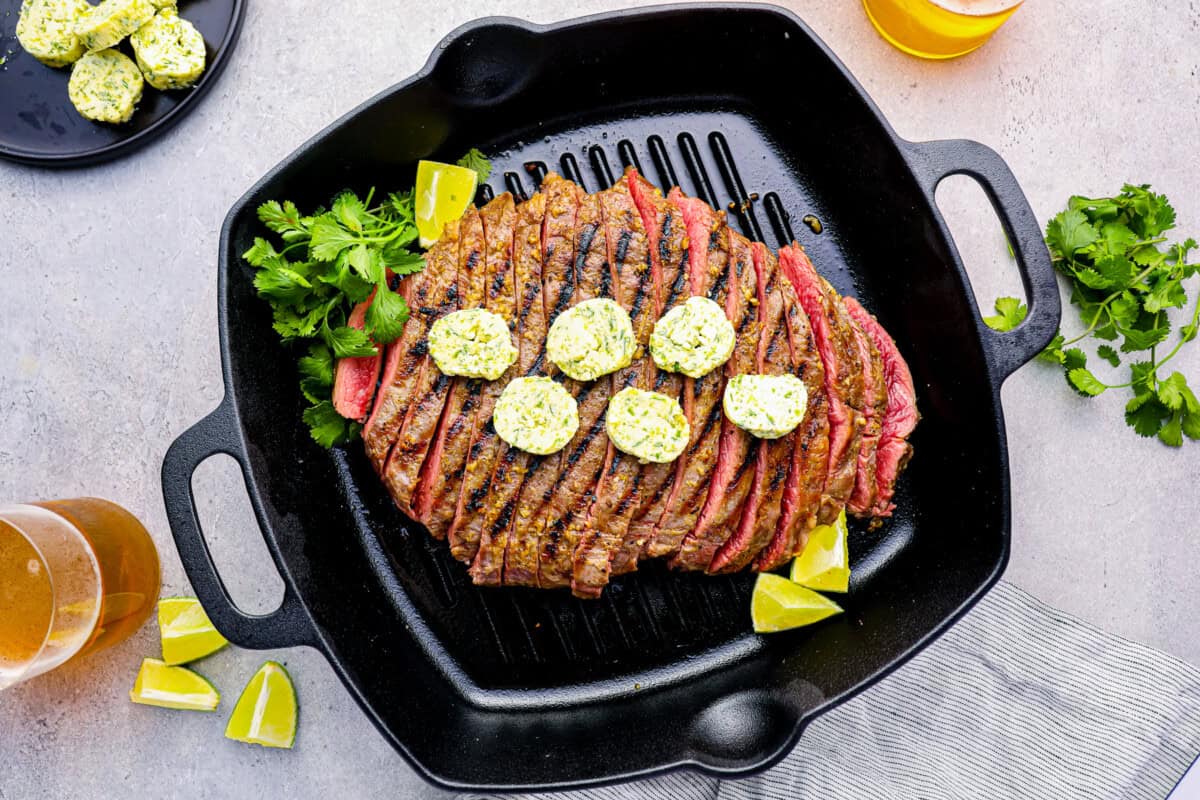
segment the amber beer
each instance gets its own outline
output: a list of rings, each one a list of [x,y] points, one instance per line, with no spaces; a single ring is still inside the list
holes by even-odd
[[[151,614],[161,586],[158,556],[150,536],[138,520],[121,507],[99,498],[80,499],[0,506],[0,689],[47,671],[67,661],[122,641],[139,628]]]
[[[998,28],[1012,16],[1023,0],[862,0],[869,18],[881,35],[899,49],[915,56],[932,59],[949,59],[969,53],[984,44]]]

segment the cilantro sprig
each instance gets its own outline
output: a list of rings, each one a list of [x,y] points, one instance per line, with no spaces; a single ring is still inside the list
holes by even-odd
[[[1198,246],[1193,238],[1172,244],[1164,234],[1175,227],[1175,211],[1164,195],[1153,193],[1148,185],[1125,185],[1117,196],[1104,198],[1071,197],[1067,208],[1048,223],[1045,237],[1056,267],[1071,283],[1070,301],[1077,307],[1086,329],[1068,340],[1060,330],[1038,359],[1062,366],[1069,385],[1084,396],[1094,397],[1113,389],[1129,388],[1132,395],[1125,408],[1126,423],[1142,436],[1156,436],[1167,445],[1179,447],[1185,437],[1200,440],[1200,403],[1181,372],[1164,369],[1197,334],[1200,302],[1196,303],[1169,347],[1172,329],[1169,310],[1186,308],[1188,300],[1184,282],[1200,272],[1200,264],[1188,263],[1189,254]],[[985,317],[985,323],[998,330],[1010,330],[1020,324],[1028,310],[1018,299],[1004,296],[995,302],[996,315]],[[1128,380],[1108,383],[1088,368],[1088,356],[1078,344],[1096,342],[1095,355],[1114,369],[1121,367],[1123,356],[1130,359]]]
[[[258,208],[259,220],[282,241],[279,246],[260,236],[242,256],[255,270],[254,283],[257,293],[272,306],[274,329],[285,342],[308,342],[307,355],[299,359],[300,389],[309,405],[302,414],[314,440],[326,448],[348,441],[357,436],[360,425],[339,415],[331,402],[336,359],[377,355],[379,347],[398,338],[410,312],[404,299],[391,288],[391,276],[413,273],[424,267],[424,256],[414,248],[417,237],[412,193],[394,193],[373,207],[374,189],[363,199],[348,190],[336,196],[329,207],[304,216],[293,202],[268,201]],[[355,304],[371,299],[361,330],[347,323]]]

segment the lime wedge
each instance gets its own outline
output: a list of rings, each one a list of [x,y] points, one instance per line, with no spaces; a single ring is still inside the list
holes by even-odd
[[[842,593],[847,592],[850,574],[848,563],[847,532],[846,516],[844,509],[833,525],[816,526],[810,533],[805,549],[793,560],[790,577],[793,582],[812,589]]]
[[[296,693],[288,673],[284,667],[274,661],[268,661],[258,670],[240,696],[227,725],[225,734],[227,738],[268,747],[292,748],[296,737],[298,709]]]
[[[164,662],[171,665],[184,664],[204,657],[226,646],[228,642],[214,627],[197,599],[186,597],[171,597],[160,600],[158,604],[158,621]]]
[[[415,218],[421,248],[429,248],[439,240],[445,223],[460,218],[474,199],[478,182],[478,175],[474,170],[450,164],[422,160],[418,164],[415,188]]]
[[[145,658],[142,663],[130,696],[132,702],[166,708],[205,711],[213,711],[219,705],[220,694],[207,679],[187,668],[169,665],[157,659]]]
[[[800,586],[781,576],[763,572],[758,577],[753,592],[751,604],[751,614],[754,630],[759,633],[774,632],[809,625],[841,612],[841,608],[834,602],[815,592]]]

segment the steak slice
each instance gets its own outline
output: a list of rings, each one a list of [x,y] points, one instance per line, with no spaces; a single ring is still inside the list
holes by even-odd
[[[455,556],[471,565],[471,575],[477,584],[498,586],[502,581],[512,512],[510,506],[503,524],[486,527],[488,503],[497,504],[499,487],[504,486],[507,499],[513,497],[524,472],[525,461],[515,470],[520,452],[497,437],[492,420],[496,400],[509,381],[517,376],[533,374],[541,361],[540,355],[546,331],[541,288],[541,230],[545,207],[545,195],[536,194],[517,209],[511,253],[506,270],[496,275],[507,275],[501,288],[506,292],[507,301],[491,301],[489,308],[504,306],[510,325],[517,333],[518,359],[498,381],[491,382],[485,389],[485,398],[476,418],[477,433],[469,453],[467,476],[460,496],[458,514],[459,529],[451,531],[452,548],[458,544]],[[489,286],[495,286],[495,278],[489,278]]]
[[[906,439],[912,432],[919,418],[912,375],[892,338],[873,315],[869,314],[854,298],[846,298],[845,307],[850,316],[857,321],[877,348],[883,362],[887,401],[881,428],[876,458],[874,503],[871,512],[876,517],[889,517],[894,509],[893,499],[897,477],[911,458],[912,448]]]
[[[412,406],[397,439],[384,472],[384,481],[395,500],[411,511],[411,516],[418,521],[425,522],[417,508],[420,487],[429,469],[440,463],[445,439],[445,410],[453,382],[452,378],[441,373],[431,356],[426,356],[422,381],[410,400]],[[455,269],[455,303],[445,304],[440,313],[429,317],[429,326],[439,316],[459,309],[476,298],[470,288],[472,276],[475,272],[482,240],[481,229],[477,211],[472,207],[460,220],[457,258]],[[427,342],[423,341],[422,346],[427,351]]]
[[[818,524],[831,524],[844,507],[853,489],[863,423],[863,371],[848,315],[836,292],[816,271],[803,249],[796,243],[780,249],[780,265],[796,290],[799,301],[809,318],[817,347],[825,368],[825,388],[829,403],[829,462]]]
[[[656,315],[659,319],[668,311],[685,302],[692,292],[687,266],[687,230],[679,209],[664,198],[659,190],[643,178],[634,167],[627,170],[630,191],[647,233],[652,274],[656,289]],[[623,541],[612,560],[612,575],[619,575],[635,570],[641,553],[653,535],[655,527],[671,497],[688,461],[685,456],[666,464],[642,464],[637,497],[632,504],[631,520]],[[678,399],[690,426],[693,408],[691,394],[684,391],[684,375],[658,370],[652,390]]]
[[[332,392],[332,402],[335,409],[342,417],[360,422],[365,421],[372,407],[383,360],[382,354],[378,352],[373,356],[341,358],[337,361]],[[354,307],[346,324],[361,331],[364,327],[366,314],[374,298],[374,289],[369,298]],[[377,351],[384,349],[377,346]]]
[[[779,285],[783,294],[792,369],[805,383],[808,399],[805,415],[795,432],[796,438],[787,480],[781,500],[781,513],[774,537],[752,564],[755,569],[761,571],[774,570],[803,549],[810,531],[815,525],[828,468],[828,404],[824,387],[824,369],[807,316],[799,304],[794,288],[783,275]]]
[[[469,565],[474,558],[479,544],[479,526],[468,526],[468,521],[481,522],[480,512],[495,462],[498,441],[492,421],[492,413],[500,393],[511,379],[521,374],[519,365],[515,363],[496,381],[474,381],[480,385],[479,400],[472,413],[471,428],[462,469],[455,462],[454,466],[462,480],[448,481],[442,497],[433,499],[435,514],[441,506],[451,518],[447,535],[453,557]],[[491,200],[480,212],[485,234],[485,288],[484,307],[503,318],[511,331],[516,331],[516,295],[514,269],[517,243],[516,230],[518,216],[511,193],[504,193]],[[443,458],[443,476],[451,470],[449,458]],[[503,542],[497,563],[503,563]],[[540,216],[536,223],[540,227]]]
[[[659,498],[642,517],[642,524],[655,526],[644,549],[648,557],[672,556],[678,552],[685,536],[692,531],[706,501],[719,450],[722,414],[721,399],[728,369],[717,369],[698,379],[684,378],[684,411],[691,423],[689,443],[681,459],[682,476],[676,478],[669,492]],[[724,212],[716,212],[700,199],[686,198],[676,186],[667,196],[669,207],[678,211],[686,229],[685,264],[691,294],[708,297],[730,312],[728,271],[730,235]]]
[[[454,376],[449,382],[442,414],[424,463],[420,469],[414,506],[419,521],[423,522],[435,539],[445,538],[454,510],[454,501],[446,502],[446,495],[452,486],[456,492],[465,466],[465,453],[469,442],[472,414],[479,401],[483,381]],[[486,246],[482,216],[476,209],[470,208],[461,221],[458,279],[460,308],[478,308],[484,304],[486,274],[485,256]],[[402,432],[400,442],[404,442],[412,422]]]
[[[769,440],[757,440],[757,455],[751,487],[737,524],[736,532],[718,549],[709,568],[711,573],[739,571],[747,566],[774,537],[781,514],[782,501],[798,433],[794,430],[784,436]],[[781,375],[790,373],[792,369],[781,274],[776,257],[760,242],[754,242],[751,247],[756,283],[759,336],[754,368],[758,374]]]
[[[501,494],[490,507],[483,528],[493,536],[499,535],[507,519],[511,516],[502,580],[509,585],[537,586],[541,547],[546,525],[546,505],[554,491],[561,469],[562,451],[544,456],[523,453],[503,488],[497,486],[497,491],[509,491],[509,496]],[[546,199],[546,210],[542,227],[542,259],[541,264],[542,332],[536,340],[540,361],[530,369],[562,380],[556,365],[544,358],[545,331],[552,320],[573,303],[578,283],[575,271],[575,238],[576,224],[583,191],[575,184],[551,172],[543,180],[541,187]]]
[[[570,586],[573,574],[573,556],[584,529],[588,510],[594,497],[608,448],[608,437],[604,430],[604,413],[612,393],[610,376],[586,383],[567,378],[563,384],[577,400],[579,412],[579,430],[561,452],[560,472],[548,491],[542,510],[547,523],[540,543],[539,566],[539,587],[550,588]],[[606,237],[599,195],[586,195],[580,205],[577,219],[574,263],[578,281],[575,302],[598,297],[612,297],[612,276],[608,262]]]
[[[859,517],[869,516],[874,503],[877,450],[883,420],[886,414],[888,400],[882,359],[879,350],[860,324],[849,311],[847,307],[860,361],[863,365],[864,425],[853,490],[847,503],[847,511]]]
[[[459,221],[445,225],[442,236],[426,255],[426,268],[402,283],[402,291],[410,309],[410,316],[400,336],[389,346],[379,392],[376,396],[374,408],[363,430],[364,447],[377,474],[384,477],[388,460],[403,425],[410,417],[414,407],[414,398],[427,394],[426,371],[429,360],[426,337],[430,326],[437,317],[457,307],[457,272]],[[410,510],[407,499],[400,508]]]
[[[653,390],[658,370],[648,351],[650,334],[658,317],[659,297],[656,282],[660,277],[653,268],[648,237],[629,188],[630,178],[626,173],[609,189],[598,194],[604,227],[614,298],[629,314],[637,347],[631,365],[610,375],[612,395],[630,386],[644,390]],[[609,440],[593,503],[585,518],[584,527],[573,557],[572,592],[581,597],[597,597],[608,582],[613,557],[622,544],[634,511],[640,503],[643,472],[638,458],[617,450]]]
[[[756,470],[760,441],[723,417],[717,459],[705,503],[694,528],[683,540],[678,552],[671,562],[672,566],[692,570],[707,570],[719,548],[733,535],[739,510],[751,489]],[[730,231],[730,242],[726,312],[736,332],[734,351],[724,370],[728,377],[753,372],[756,367],[759,337],[759,326],[755,309],[757,302],[757,288],[750,241],[740,234]],[[720,406],[720,398],[714,400]]]

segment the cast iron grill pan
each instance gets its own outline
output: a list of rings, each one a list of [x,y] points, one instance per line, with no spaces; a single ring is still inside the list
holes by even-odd
[[[774,7],[706,5],[624,12],[544,27],[509,19],[474,22],[446,38],[422,72],[348,115],[287,159],[234,206],[223,228],[220,275],[221,335],[227,396],[219,409],[177,439],[164,461],[164,491],[181,558],[214,623],[233,641],[249,648],[308,644],[322,649],[379,729],[428,779],[456,788],[518,790],[587,785],[688,766],[731,777],[762,769],[785,755],[809,719],[884,675],[948,626],[997,579],[1007,559],[1009,535],[1007,456],[998,393],[1003,378],[1039,351],[1058,325],[1058,292],[1036,221],[1008,168],[991,150],[969,141],[910,143],[897,138],[843,67],[792,14]],[[731,225],[774,248],[796,237],[839,291],[860,297],[895,337],[912,368],[924,419],[912,440],[917,454],[900,482],[896,515],[877,533],[851,527],[853,581],[842,616],[812,628],[762,638],[750,633],[748,604],[753,575],[709,577],[673,573],[654,561],[613,582],[600,601],[580,601],[563,592],[476,588],[445,547],[398,513],[357,445],[326,454],[312,444],[299,420],[294,357],[276,344],[266,305],[254,296],[250,272],[239,257],[259,230],[253,210],[267,198],[290,198],[313,208],[338,190],[409,186],[417,158],[452,160],[472,145],[492,155],[494,172],[479,200],[504,190],[526,198],[551,168],[596,192],[632,164],[664,190],[674,184],[730,213]],[[200,532],[190,494],[190,475],[200,461],[220,451],[239,459],[264,535],[287,587],[281,609],[260,618],[237,611],[220,581]],[[1013,244],[1032,308],[1018,331],[997,335],[981,323],[958,256],[931,198],[938,181],[952,173],[970,174],[984,185]],[[810,213],[824,224],[820,235],[799,221]]]

